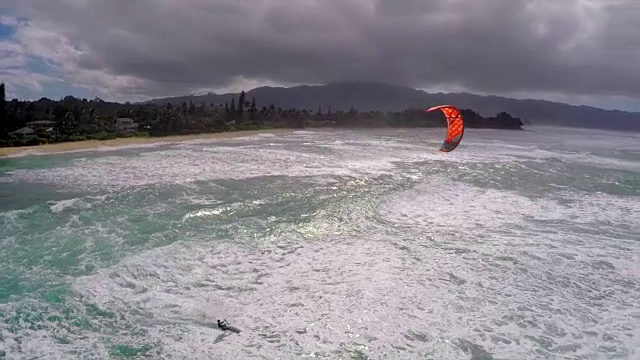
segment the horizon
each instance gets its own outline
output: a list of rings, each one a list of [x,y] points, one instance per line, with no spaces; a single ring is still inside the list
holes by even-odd
[[[500,98],[524,101],[547,101],[552,103],[582,107],[587,107],[609,111],[616,111],[640,114],[640,109],[636,110],[628,110],[616,108],[607,108],[594,105],[584,104],[573,104],[565,102],[536,98],[518,98],[500,95],[488,94],[478,94],[465,91],[453,92],[430,92],[423,89],[411,88],[413,87],[388,83],[367,81],[339,81],[323,84],[304,84],[288,86],[282,86],[264,85],[249,89],[242,89],[236,92],[230,92],[218,93],[211,91],[204,93],[197,93],[153,98],[144,100],[132,101],[127,100],[123,101],[103,99],[98,96],[90,98],[68,94],[58,98],[53,98],[45,96],[35,99],[29,99],[7,98],[7,101],[15,100],[22,101],[29,101],[33,102],[43,100],[59,101],[69,96],[78,99],[84,99],[91,100],[98,98],[103,101],[113,103],[124,104],[128,102],[133,105],[146,103],[156,101],[163,100],[186,97],[197,97],[210,95],[219,96],[227,96],[238,95],[243,91],[247,93],[260,88],[275,88],[286,89],[298,87],[320,87],[334,84],[355,83],[364,83],[375,84],[385,86],[396,86],[403,87],[425,92],[429,94],[466,94],[474,96],[489,97],[496,97]]]
[[[7,99],[34,100],[42,98],[58,99],[68,96],[124,103],[190,95],[236,93],[264,86],[287,87],[349,81],[389,83],[434,93],[467,93],[475,95],[550,101],[578,106],[583,105],[609,110],[640,112],[640,74],[636,71],[640,41],[635,34],[640,26],[640,4],[636,1],[576,0],[560,3],[543,0],[490,0],[485,2],[432,0],[421,3],[399,0],[344,0],[337,2],[283,4],[276,0],[253,0],[243,3],[221,0],[213,4],[197,0],[166,0],[150,3],[146,0],[131,3],[97,0],[86,6],[60,0],[33,3],[20,0],[7,0],[0,12],[0,81],[7,84]]]

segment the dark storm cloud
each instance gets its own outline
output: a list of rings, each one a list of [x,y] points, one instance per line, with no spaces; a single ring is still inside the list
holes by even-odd
[[[35,26],[63,37],[74,55],[57,53],[57,58],[78,82],[85,77],[105,82],[104,86],[123,87],[125,91],[153,95],[227,86],[239,76],[283,83],[322,83],[341,80],[379,80],[419,87],[437,84],[457,84],[471,91],[500,92],[516,91],[559,92],[570,94],[616,95],[640,96],[640,3],[636,0],[621,1],[569,0],[304,0],[298,1],[271,0],[33,0],[30,15]],[[108,82],[113,76],[129,80]]]

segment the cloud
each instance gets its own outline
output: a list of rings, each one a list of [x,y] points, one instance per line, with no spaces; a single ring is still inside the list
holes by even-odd
[[[52,77],[27,70],[31,60],[21,43],[14,41],[0,38],[0,80],[11,85],[6,89],[8,98],[12,98],[16,96],[16,89],[23,89],[38,92],[43,90],[42,84],[54,80]],[[0,25],[5,33],[9,36],[13,33],[13,28],[19,25],[19,20],[4,16],[0,16]]]
[[[207,89],[235,89],[245,84],[274,83],[278,84],[323,83],[342,80],[377,80],[419,87],[458,88],[473,92],[494,93],[557,93],[575,97],[626,96],[640,102],[640,73],[637,69],[640,56],[640,1],[631,0],[296,0],[24,0],[20,6],[30,21],[17,26],[15,38],[28,56],[42,58],[65,83],[111,96],[137,97],[179,94]]]

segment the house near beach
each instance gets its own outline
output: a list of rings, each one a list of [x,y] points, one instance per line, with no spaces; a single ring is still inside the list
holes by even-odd
[[[118,118],[117,120],[116,118],[115,126],[116,132],[121,133],[133,133],[137,131],[138,131],[138,126],[140,125],[133,120],[134,119],[128,118]]]
[[[29,127],[24,127],[19,129],[18,129],[9,133],[9,135],[12,135],[19,139],[28,140],[29,140],[33,139],[37,137],[36,130],[33,129]]]

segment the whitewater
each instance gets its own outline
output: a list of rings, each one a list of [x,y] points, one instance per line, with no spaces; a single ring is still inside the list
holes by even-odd
[[[312,359],[640,359],[640,134],[567,128],[534,127],[527,131],[468,129],[460,146],[451,153],[438,152],[445,129],[317,130],[57,154],[19,156],[0,160],[0,359]],[[242,331],[239,335],[217,329],[216,319],[224,319]]]

